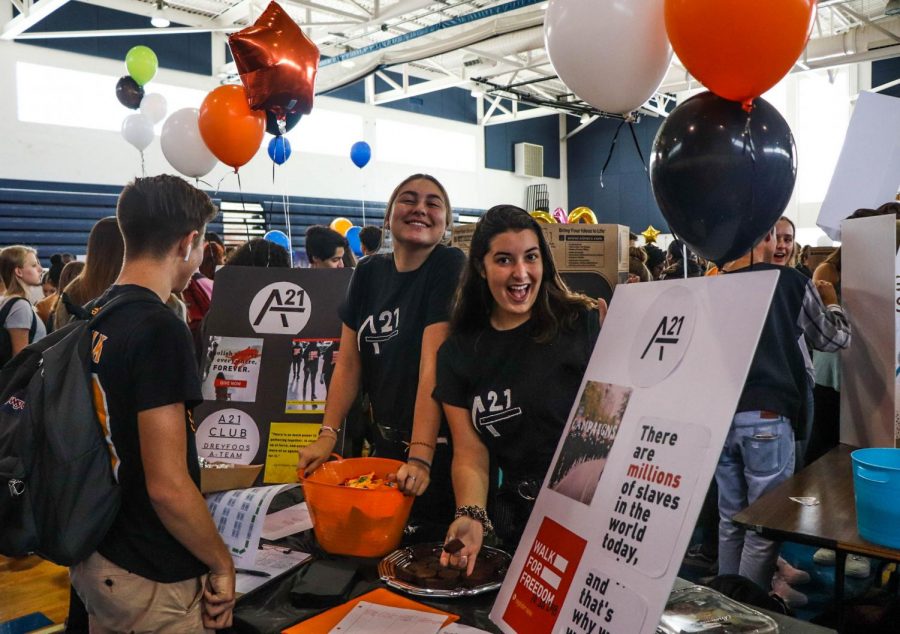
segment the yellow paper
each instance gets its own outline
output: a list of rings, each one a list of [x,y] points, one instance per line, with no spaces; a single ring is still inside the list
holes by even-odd
[[[297,474],[298,450],[302,447],[309,445],[317,438],[321,425],[320,423],[300,423],[272,422],[270,426],[265,464],[264,483],[294,483],[298,481]]]

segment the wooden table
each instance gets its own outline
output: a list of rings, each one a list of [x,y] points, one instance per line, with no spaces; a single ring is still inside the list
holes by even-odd
[[[862,539],[858,534],[853,482],[851,454],[855,447],[840,445],[824,456],[765,494],[733,518],[736,523],[776,541],[790,541],[834,550],[836,554],[835,599],[840,610],[844,587],[844,566],[848,553],[900,562],[900,550],[877,545]],[[820,503],[813,506],[805,506],[790,499],[792,497],[816,497]]]

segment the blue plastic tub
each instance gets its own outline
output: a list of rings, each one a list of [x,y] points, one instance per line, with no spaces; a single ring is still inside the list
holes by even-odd
[[[867,448],[852,452],[853,471],[858,530],[861,537],[874,543],[894,548],[900,548],[900,482],[900,449],[886,448]]]

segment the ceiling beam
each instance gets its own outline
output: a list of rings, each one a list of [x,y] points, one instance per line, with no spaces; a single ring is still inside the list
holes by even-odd
[[[16,37],[17,41],[48,39],[72,39],[85,38],[108,37],[149,36],[178,35],[197,33],[215,33],[232,32],[240,30],[242,26],[236,25],[229,27],[175,27],[159,28],[151,27],[145,28],[69,31],[60,31],[25,33]]]
[[[405,89],[394,89],[376,93],[374,97],[374,105],[381,105],[406,98],[414,97],[458,86],[469,81],[458,77],[452,78],[447,76],[447,78],[417,83],[409,86]]]
[[[347,18],[354,22],[363,23],[367,21],[367,17],[354,13],[334,8],[319,4],[310,0],[289,0],[287,4],[308,8],[317,11]]]
[[[885,28],[863,15],[857,12],[848,6],[844,6],[840,9],[846,12],[863,23],[871,27],[887,36],[896,42],[900,44],[900,36]]]
[[[32,27],[68,2],[68,0],[40,0],[37,2],[32,2],[28,1],[24,2],[23,7],[28,10],[22,12],[17,16],[6,23],[0,32],[0,39],[7,40],[12,40],[28,29]]]
[[[155,3],[135,2],[131,0],[81,0],[88,4],[144,16],[149,19],[156,8]],[[170,7],[165,7],[161,14],[173,23],[183,25],[187,27],[208,27],[230,26],[226,24],[217,23],[204,16],[193,14]],[[96,36],[107,35],[100,30],[96,30]],[[152,29],[158,31],[170,30],[171,26],[164,29]]]
[[[553,115],[556,116],[560,114],[558,110],[542,107],[538,107],[526,110],[519,110],[514,113],[500,115],[496,115],[485,121],[483,125],[494,125],[519,121]]]

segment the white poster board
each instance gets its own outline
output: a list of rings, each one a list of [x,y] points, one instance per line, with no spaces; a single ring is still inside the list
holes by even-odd
[[[900,189],[900,99],[872,92],[860,92],[837,164],[819,214],[817,225],[834,240],[841,240],[841,222],[859,208],[875,208],[894,199]]]
[[[840,442],[858,447],[895,447],[895,423],[898,407],[896,383],[900,346],[897,342],[898,297],[897,284],[899,271],[897,267],[896,220],[894,215],[844,220],[841,262],[841,299],[852,328],[852,339],[849,347],[841,352],[841,383]]]
[[[505,632],[536,634],[650,634],[655,632],[714,471],[750,365],[779,273],[770,271],[622,286],[616,293],[547,477],[490,617]]]

